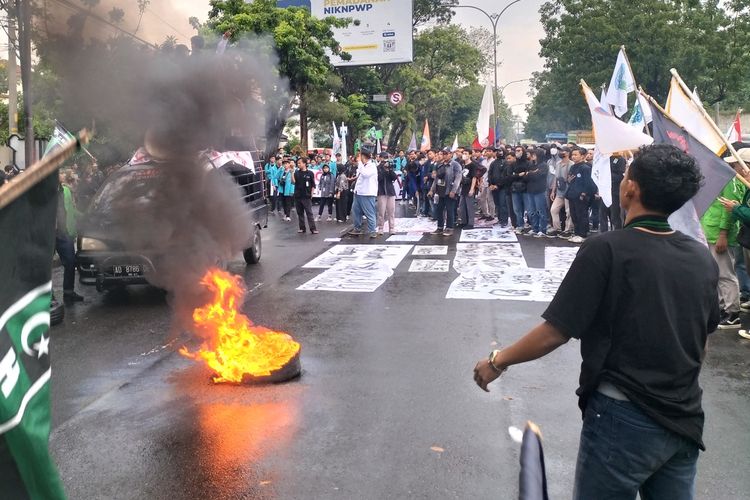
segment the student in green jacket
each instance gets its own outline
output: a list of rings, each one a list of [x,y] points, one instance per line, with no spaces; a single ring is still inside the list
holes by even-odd
[[[731,200],[739,203],[745,195],[746,189],[743,183],[735,178],[730,181],[722,191],[721,196],[712,203],[701,219],[701,225],[711,253],[718,266],[719,272],[718,292],[720,305],[722,310],[722,316],[718,329],[732,329],[741,327],[740,315],[740,297],[739,282],[736,274],[734,258],[732,250],[737,244],[737,234],[739,230],[739,224],[736,218],[722,206],[722,200]]]

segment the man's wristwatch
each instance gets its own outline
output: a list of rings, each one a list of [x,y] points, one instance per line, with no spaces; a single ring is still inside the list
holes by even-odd
[[[493,350],[489,355],[488,360],[491,367],[498,375],[503,373],[508,368],[499,369],[495,363],[495,359],[498,353],[500,353],[500,350]]]

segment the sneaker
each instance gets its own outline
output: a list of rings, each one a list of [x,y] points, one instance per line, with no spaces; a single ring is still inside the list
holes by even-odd
[[[445,229],[442,233],[443,236],[451,236],[453,234],[453,230],[451,229]]]
[[[349,235],[358,236],[364,234],[362,230],[360,229],[355,229],[357,228],[353,229],[348,233]]]
[[[537,238],[541,238],[546,236],[546,234],[540,231],[534,234],[533,233],[533,237]]]
[[[524,226],[521,230],[521,234],[528,234],[533,232],[533,229],[529,226]]]
[[[291,220],[291,218],[287,216],[284,220],[287,222],[290,222]]]
[[[321,217],[319,216],[315,216],[314,220],[315,222],[319,222],[321,219]]]
[[[750,312],[750,301],[746,301],[741,303],[740,306],[741,311],[746,312]]]
[[[547,238],[554,238],[557,236],[553,235],[550,235],[549,232],[545,232],[547,233],[542,233],[543,236]]]
[[[304,233],[307,231],[303,229],[300,229],[296,232],[299,233]]]
[[[745,330],[739,330],[737,334],[743,338],[750,340],[750,334]]]
[[[725,313],[722,319],[718,325],[718,329],[732,329],[741,327],[741,320],[738,312],[733,313]]]
[[[437,228],[436,230],[430,233],[430,234],[434,235],[438,235],[443,234],[443,229],[441,228]]]
[[[377,238],[378,236],[378,234],[376,233],[370,233],[369,237],[372,239]]]
[[[80,302],[84,300],[84,297],[78,294],[74,291],[64,291],[63,296],[63,298],[64,302],[69,303],[76,302]]]
[[[574,234],[568,231],[562,231],[558,236],[559,238],[564,239],[569,239]]]
[[[553,229],[547,231],[546,236],[551,237],[556,237],[560,235],[561,233],[561,231]]]
[[[569,238],[568,237],[568,241],[572,243],[579,244],[584,242],[584,238],[576,235]]]
[[[326,220],[328,222],[330,222],[334,219],[330,216],[328,216]]]
[[[597,233],[599,232],[599,228],[593,228],[589,231],[593,233]]]
[[[317,230],[311,230],[311,234],[319,234],[319,231]]]
[[[383,235],[383,231],[382,230],[378,230],[377,232],[377,236],[381,236]]]
[[[514,228],[514,230],[513,230],[515,234],[523,234],[523,232],[522,228]]]

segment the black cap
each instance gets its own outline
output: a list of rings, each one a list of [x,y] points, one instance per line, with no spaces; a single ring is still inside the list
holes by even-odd
[[[441,152],[446,153],[452,153],[452,151],[450,150],[451,149],[446,147],[442,149]]]

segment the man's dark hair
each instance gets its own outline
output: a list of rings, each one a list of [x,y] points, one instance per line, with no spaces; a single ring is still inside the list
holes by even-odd
[[[645,208],[664,214],[671,214],[677,210],[697,193],[703,180],[703,176],[694,158],[674,146],[665,144],[658,144],[641,148],[628,170],[628,178],[639,185],[641,193],[641,203]]]

